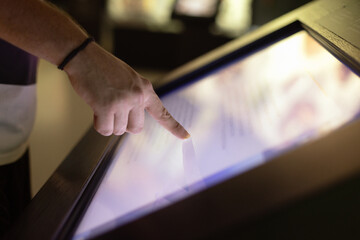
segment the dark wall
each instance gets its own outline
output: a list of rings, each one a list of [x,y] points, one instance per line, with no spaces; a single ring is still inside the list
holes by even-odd
[[[92,36],[97,40],[99,40],[100,36],[101,19],[103,13],[106,0],[48,0],[66,12],[77,22]]]
[[[184,27],[183,31],[179,33],[175,33],[160,31],[149,31],[145,28],[132,28],[128,26],[118,26],[113,28],[114,44],[114,54],[128,63],[128,64],[141,67],[165,69],[170,70],[187,62],[233,39],[226,36],[212,34],[209,30],[214,19],[204,21],[194,18],[179,18],[178,20],[183,21]],[[52,0],[52,2],[66,11],[93,36],[98,40],[100,36],[101,20],[104,13],[105,0]],[[252,25],[259,26],[264,24],[304,4],[310,2],[310,0],[253,0],[252,8]]]
[[[252,21],[253,25],[255,25],[259,26],[264,24],[280,16],[305,4],[309,2],[311,2],[311,0],[253,0],[252,6],[253,10],[253,15]]]

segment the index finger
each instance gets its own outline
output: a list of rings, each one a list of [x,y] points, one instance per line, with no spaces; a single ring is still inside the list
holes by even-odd
[[[154,95],[149,99],[145,108],[152,117],[156,120],[166,129],[172,133],[172,134],[181,139],[186,139],[190,137],[190,135],[185,129],[182,125],[175,120],[164,106],[159,98],[156,94],[152,94]]]

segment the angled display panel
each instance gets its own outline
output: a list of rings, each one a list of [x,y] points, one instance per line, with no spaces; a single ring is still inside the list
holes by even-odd
[[[167,109],[179,120],[192,135],[190,139],[182,141],[171,135],[150,117],[146,117],[144,130],[139,134],[125,136],[118,146],[110,167],[83,219],[76,232],[74,239],[85,239],[120,226],[173,203],[267,162],[276,156],[307,142],[321,137],[353,120],[358,116],[360,108],[360,78],[332,55],[306,32],[302,30],[244,58],[238,59],[217,69],[213,69],[193,83],[162,96],[162,100]]]

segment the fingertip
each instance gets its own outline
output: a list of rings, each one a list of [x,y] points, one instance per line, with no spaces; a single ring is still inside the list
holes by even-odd
[[[187,132],[186,136],[183,138],[185,140],[191,138],[191,135]]]
[[[191,136],[185,129],[183,130],[185,131],[180,138],[183,140],[186,140],[192,137]]]
[[[124,130],[116,130],[115,132],[114,130],[114,135],[119,136],[123,135],[125,132]]]
[[[177,129],[179,130],[173,132],[174,135],[183,140],[189,139],[191,136],[185,129],[185,128],[180,125],[181,126],[181,130]]]
[[[129,128],[128,127],[127,132],[134,134],[138,134],[142,131],[143,127],[131,127],[133,128]]]

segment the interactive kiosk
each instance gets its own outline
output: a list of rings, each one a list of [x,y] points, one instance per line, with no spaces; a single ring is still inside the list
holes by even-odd
[[[10,233],[10,239],[239,239],[353,239],[360,236],[358,225],[360,221],[360,119],[360,27],[359,22],[360,2],[356,0],[333,0],[310,3],[170,73],[156,89],[171,114],[184,125],[193,137],[183,141],[174,137],[147,115],[144,129],[140,134],[117,137],[102,137],[90,129],[33,200],[18,223]]]

